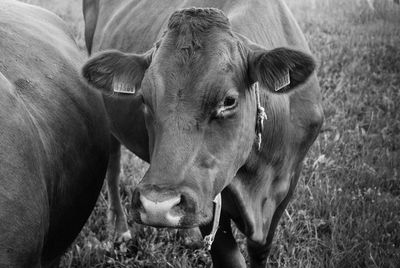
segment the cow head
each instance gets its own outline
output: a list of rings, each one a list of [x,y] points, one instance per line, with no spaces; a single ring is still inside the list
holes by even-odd
[[[232,31],[228,19],[221,11],[214,9],[197,9],[193,8],[176,11],[169,19],[168,27],[160,41],[148,52],[142,55],[121,53],[117,51],[102,52],[88,61],[83,68],[83,76],[94,86],[107,92],[123,89],[137,89],[135,94],[143,98],[146,127],[149,135],[150,167],[144,177],[135,190],[132,201],[135,220],[146,225],[177,227],[191,227],[205,224],[212,219],[212,201],[231,181],[240,167],[244,164],[254,145],[256,113],[256,97],[252,87],[255,82],[259,82],[261,90],[266,90],[279,94],[285,94],[306,80],[314,70],[314,62],[311,57],[301,52],[285,48],[280,48],[268,51],[248,41]],[[276,92],[276,85],[286,75],[290,75],[290,84]]]

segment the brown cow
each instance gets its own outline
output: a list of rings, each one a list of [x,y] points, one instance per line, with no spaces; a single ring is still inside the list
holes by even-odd
[[[103,101],[99,93],[89,88],[79,75],[79,69],[84,58],[64,23],[55,15],[43,9],[15,1],[1,0],[0,5],[0,254],[0,267],[46,267],[57,263],[61,255],[73,241],[86,221],[94,206],[104,181],[109,153],[109,133]]]
[[[213,215],[213,199],[222,192],[222,209],[220,225],[211,251],[214,267],[241,267],[245,265],[231,231],[231,218],[247,237],[251,267],[265,267],[277,223],[292,195],[300,173],[303,159],[319,132],[323,119],[320,90],[313,71],[315,66],[304,37],[285,4],[278,0],[264,1],[136,1],[124,0],[108,2],[84,1],[86,8],[86,40],[90,50],[119,49],[99,53],[86,63],[82,72],[89,83],[108,93],[104,97],[115,137],[143,159],[150,162],[149,170],[133,193],[132,212],[135,221],[148,225],[187,228],[198,226],[207,234]],[[262,106],[268,117],[262,132]],[[133,95],[110,94],[114,91],[131,91]]]

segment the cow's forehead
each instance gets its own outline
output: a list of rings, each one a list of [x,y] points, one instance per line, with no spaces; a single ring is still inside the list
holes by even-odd
[[[152,65],[160,72],[170,73],[173,72],[178,74],[183,77],[192,75],[197,76],[202,76],[208,73],[212,74],[214,72],[221,74],[233,72],[233,66],[238,64],[237,59],[236,51],[229,45],[220,43],[216,40],[211,46],[206,46],[203,48],[197,50],[192,54],[188,51],[171,47],[161,47],[158,54],[153,59]]]
[[[195,63],[201,60],[210,61],[209,57],[216,53],[221,52],[229,48],[233,40],[233,36],[228,18],[219,10],[211,8],[201,9],[193,8],[177,11],[172,14],[169,20],[167,29],[163,36],[162,40],[158,43],[158,47],[167,55],[175,57],[180,60],[180,64],[184,65],[188,63]]]
[[[196,37],[190,33],[188,34],[178,33],[174,31],[166,32],[158,44],[156,56],[162,57],[163,59],[170,58],[175,59],[175,63],[180,65],[191,64],[201,61],[209,62],[211,61],[224,63],[232,57],[234,58],[238,48],[238,44],[239,40],[233,35],[231,31],[222,30],[218,28],[213,28],[208,31],[201,33],[197,33]]]
[[[198,44],[195,42],[199,41],[199,37],[203,34],[211,31],[214,29],[219,29],[225,31],[230,31],[230,23],[228,19],[223,12],[217,9],[209,8],[202,9],[196,8],[191,8],[177,11],[172,14],[169,20],[168,25],[168,31],[176,33],[178,38],[177,41],[178,48],[184,48],[182,47],[192,46],[196,47]]]
[[[182,51],[175,47],[161,45],[156,53],[144,79],[145,97],[148,103],[153,106],[153,111],[157,111],[160,117],[168,116],[172,113],[178,112],[182,113],[189,114],[200,120],[207,118],[208,113],[217,107],[226,95],[233,90],[239,91],[243,88],[244,75],[244,65],[236,54],[238,49],[233,49],[234,42],[220,37],[219,42],[214,42],[212,45],[198,49],[195,53],[198,56],[193,56],[189,59],[181,55]]]
[[[149,68],[144,80],[145,95],[149,103],[153,106],[153,110],[157,112],[161,118],[175,112],[189,114],[200,120],[207,118],[207,113],[216,107],[223,99],[227,92],[237,87],[235,69],[231,61],[230,57],[218,55],[212,55],[208,58],[203,56],[196,62],[181,64],[179,57],[171,53],[168,57],[162,58],[156,57]]]
[[[211,10],[196,10],[180,11],[172,15],[166,32],[159,42],[150,67],[145,78],[145,84],[153,89],[157,90],[157,94],[151,94],[153,98],[160,100],[167,96],[169,103],[184,100],[191,103],[196,102],[201,106],[204,102],[211,104],[221,97],[225,92],[234,87],[243,68],[238,49],[238,39],[232,34],[228,20],[222,13]]]
[[[201,41],[201,47],[194,50],[184,47],[184,48],[176,46],[177,38],[175,34],[167,34],[159,44],[147,73],[151,73],[150,77],[159,79],[160,75],[165,80],[171,83],[196,83],[205,79],[210,80],[215,80],[216,76],[231,76],[241,64],[240,58],[236,41],[228,33],[222,33],[218,31],[214,31],[203,37]]]
[[[180,98],[185,97],[194,98],[206,95],[219,95],[227,89],[235,87],[236,69],[233,63],[229,57],[214,55],[206,60],[204,56],[198,61],[192,63],[180,64],[178,57],[171,56],[166,59],[155,60],[148,70],[144,80],[144,84],[154,90],[158,91],[158,97],[162,97],[165,93],[170,94],[177,94]]]

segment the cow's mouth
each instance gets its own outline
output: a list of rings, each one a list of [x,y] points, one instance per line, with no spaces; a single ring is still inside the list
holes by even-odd
[[[149,199],[144,196],[140,196],[141,206],[138,211],[139,213],[140,221],[144,224],[153,226],[158,227],[176,227],[180,226],[184,216],[183,212],[180,205],[181,199],[179,196],[163,201],[159,202],[155,201]]]
[[[216,209],[215,200],[207,205],[203,207],[203,209],[199,210],[197,204],[190,204],[190,202],[184,198],[177,196],[163,200],[153,200],[142,195],[132,199],[132,212],[133,220],[138,223],[150,226],[157,227],[182,228],[193,228],[209,224],[215,217]],[[218,219],[219,217],[219,212],[218,213]]]

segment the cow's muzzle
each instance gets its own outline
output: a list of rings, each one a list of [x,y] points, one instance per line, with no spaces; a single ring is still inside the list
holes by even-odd
[[[135,221],[143,224],[158,227],[172,227],[179,228],[192,227],[198,220],[196,216],[197,207],[194,195],[187,191],[180,191],[164,189],[154,185],[139,186],[134,191],[132,200],[133,216]]]

